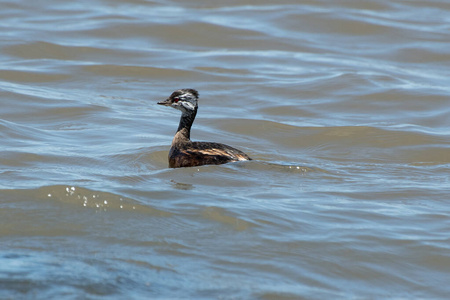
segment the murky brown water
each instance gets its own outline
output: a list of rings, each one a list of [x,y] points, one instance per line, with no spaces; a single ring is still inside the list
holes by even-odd
[[[448,281],[450,274],[450,46],[450,4],[446,1],[258,1],[77,1],[0,1],[0,133],[2,144],[0,155],[0,299],[74,298],[78,299],[125,298],[259,299],[446,298],[450,293]],[[249,162],[181,169],[167,169],[167,153],[179,119],[178,111],[155,105],[175,89],[188,87],[200,90],[200,108],[192,133],[192,139],[221,142],[242,149],[255,159]]]

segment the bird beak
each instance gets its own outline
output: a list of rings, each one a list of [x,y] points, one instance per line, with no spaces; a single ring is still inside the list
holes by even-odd
[[[156,103],[160,105],[170,106],[171,104],[171,103],[170,99],[166,99],[166,100],[159,102]]]

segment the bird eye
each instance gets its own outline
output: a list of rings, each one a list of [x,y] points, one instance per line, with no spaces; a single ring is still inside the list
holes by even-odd
[[[174,97],[174,101],[176,104],[179,100],[179,98],[177,96],[175,99]]]

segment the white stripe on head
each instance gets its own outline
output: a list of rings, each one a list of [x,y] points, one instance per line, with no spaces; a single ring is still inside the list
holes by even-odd
[[[171,98],[175,99],[178,101],[172,103],[172,107],[173,107],[182,111],[182,112],[186,112],[193,111],[197,108],[198,104],[198,93],[196,90],[190,89],[182,89],[175,91],[171,96]]]
[[[196,105],[190,101],[181,101],[181,104],[185,109],[190,110],[195,110]]]

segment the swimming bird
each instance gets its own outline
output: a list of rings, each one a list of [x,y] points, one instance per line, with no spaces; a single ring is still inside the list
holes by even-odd
[[[230,162],[252,160],[249,156],[240,150],[224,144],[211,142],[191,142],[190,137],[191,127],[197,114],[199,93],[194,89],[180,89],[175,91],[164,101],[158,102],[159,105],[169,106],[181,111],[182,115],[180,121],[177,131],[173,139],[169,153],[169,167],[173,168],[199,166],[212,164],[216,165]]]

